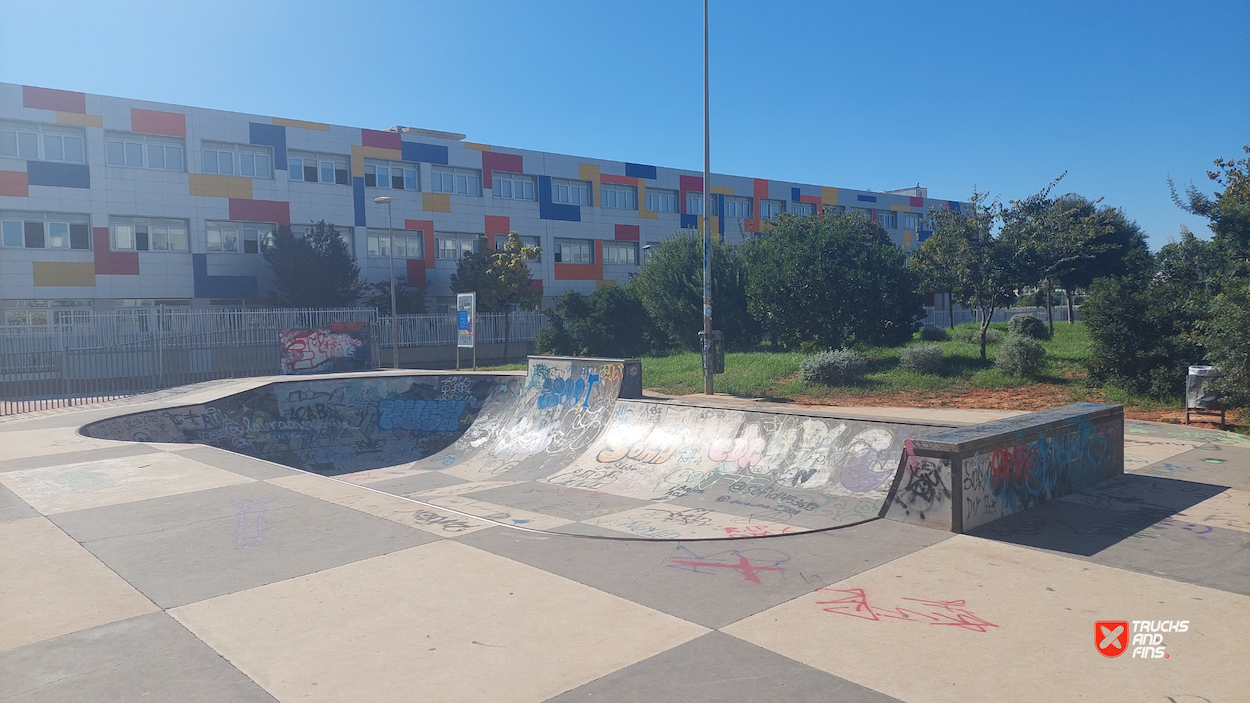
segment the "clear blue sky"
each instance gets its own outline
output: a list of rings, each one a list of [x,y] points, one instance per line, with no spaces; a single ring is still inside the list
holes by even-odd
[[[712,170],[739,175],[880,190],[923,184],[935,198],[965,198],[974,185],[1007,198],[1023,197],[1067,169],[1062,189],[1104,199],[1141,223],[1156,250],[1185,223],[1202,236],[1206,227],[1171,204],[1165,178],[1206,185],[1205,171],[1215,157],[1236,155],[1250,140],[1250,3],[1243,0],[1208,2],[891,3],[712,0]],[[436,2],[215,0],[211,2],[76,2],[65,0],[0,0],[0,80],[74,90],[374,128],[403,124],[466,133],[472,141],[692,169],[702,167],[701,78],[701,3],[696,0],[613,2],[581,1]]]

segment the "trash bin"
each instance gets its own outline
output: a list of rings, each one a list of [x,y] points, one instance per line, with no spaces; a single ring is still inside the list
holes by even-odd
[[[707,349],[713,374],[723,374],[725,366],[723,335],[722,331],[716,330],[712,330],[710,342],[705,337],[705,332],[699,332],[700,343],[704,349]]]
[[[1225,411],[1220,401],[1219,394],[1210,388],[1210,382],[1221,375],[1217,368],[1207,365],[1196,365],[1188,367],[1186,382],[1185,402],[1186,408],[1186,424],[1188,424],[1191,412],[1199,414],[1220,412],[1222,426],[1224,423]]]

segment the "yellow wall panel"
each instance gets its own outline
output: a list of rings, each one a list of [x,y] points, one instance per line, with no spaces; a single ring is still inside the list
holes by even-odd
[[[252,179],[247,177],[229,176],[189,173],[189,193],[194,196],[253,199]]]
[[[911,244],[911,234],[912,234],[911,230],[904,230],[904,237],[903,235],[904,243],[904,247],[909,247]]]
[[[391,160],[402,160],[402,153],[400,150],[377,147],[372,147],[357,145],[351,146],[352,176],[364,177],[363,164],[364,158],[373,158]]]
[[[490,152],[491,150],[491,146],[486,144],[482,144],[470,142],[464,142],[464,147],[467,149]]]
[[[712,194],[734,195],[734,191],[731,187],[719,186],[711,186],[709,189],[709,193]]]
[[[823,205],[833,206],[838,204],[838,189],[835,187],[822,187],[821,201]]]
[[[273,117],[272,124],[285,127],[327,132],[329,131],[329,124],[284,118]]]
[[[429,212],[440,212],[451,213],[449,194],[443,193],[423,193],[422,198],[423,210]]]
[[[600,280],[596,282],[596,289],[600,288],[609,287],[618,287],[618,282],[614,280]]]
[[[98,115],[91,115],[75,113],[61,112],[56,112],[56,122],[59,124],[70,125],[82,127],[89,127],[102,128],[102,117]]]
[[[592,182],[593,202],[597,205],[601,205],[600,194],[600,170],[599,166],[591,164],[579,164],[579,179]]]
[[[894,211],[905,212],[910,212],[911,210],[910,206],[906,205],[891,205],[890,209]]]
[[[92,287],[96,286],[94,263],[90,262],[33,262],[33,269],[34,285],[40,287],[65,286],[70,287]]]

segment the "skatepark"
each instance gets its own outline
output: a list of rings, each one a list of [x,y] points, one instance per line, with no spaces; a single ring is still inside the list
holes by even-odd
[[[1118,406],[1078,404],[1041,412],[801,407],[738,398],[645,395],[639,367],[629,361],[532,357],[526,372],[383,372],[211,382],[101,404],[0,418],[0,550],[6,561],[0,596],[14,619],[0,637],[0,697],[24,701],[149,695],[158,700],[716,700],[877,701],[1056,700],[1077,692],[1092,700],[1237,701],[1250,682],[1244,669],[1226,667],[1250,647],[1250,478],[1250,439],[1229,433],[1126,420]],[[1103,655],[1089,642],[1096,621],[1189,621],[1187,632],[1163,635],[1166,659]]]

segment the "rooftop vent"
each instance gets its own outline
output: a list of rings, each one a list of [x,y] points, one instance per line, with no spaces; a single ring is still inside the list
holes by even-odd
[[[394,126],[386,131],[431,138],[455,141],[461,141],[467,138],[465,134],[456,133],[402,126]]]

